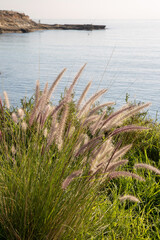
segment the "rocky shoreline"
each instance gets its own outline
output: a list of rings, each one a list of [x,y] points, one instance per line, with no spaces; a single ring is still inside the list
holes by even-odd
[[[49,30],[53,29],[58,30],[58,29],[63,30],[88,30],[86,31],[95,30],[101,30],[106,28],[106,26],[105,25],[101,25],[83,24],[85,25],[77,24],[63,24],[65,25],[59,24],[49,24],[37,23],[30,19],[29,16],[28,16],[23,13],[16,12],[14,11],[0,10],[0,33],[8,33],[15,32],[24,33],[31,32],[39,30]]]

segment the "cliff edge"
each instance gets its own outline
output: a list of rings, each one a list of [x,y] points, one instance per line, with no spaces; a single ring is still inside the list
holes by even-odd
[[[79,25],[73,24],[63,24],[65,25],[59,24],[52,24],[54,25],[49,24],[45,24],[37,23],[30,19],[29,16],[28,16],[23,13],[16,12],[14,11],[0,10],[0,33],[13,32],[18,32],[25,33],[34,31],[39,30],[55,29],[70,30],[94,30],[105,29],[105,25],[101,25],[83,24],[85,25],[77,24]]]
[[[16,12],[12,11],[0,10],[0,31],[1,33],[6,32],[28,32],[33,31],[38,29],[38,24],[31,20],[28,16],[23,13]]]

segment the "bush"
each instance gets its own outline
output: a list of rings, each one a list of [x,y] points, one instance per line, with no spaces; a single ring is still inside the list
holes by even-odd
[[[35,97],[27,102],[22,100],[22,108],[10,110],[6,92],[5,95],[5,104],[1,103],[0,132],[0,165],[1,163],[0,176],[1,191],[0,198],[0,227],[1,239],[74,239],[78,238],[87,239],[94,237],[96,238],[107,237],[114,235],[111,229],[116,223],[114,213],[119,205],[118,198],[112,199],[116,191],[111,187],[112,183],[111,179],[116,179],[120,177],[129,177],[128,184],[132,182],[131,178],[142,182],[141,186],[145,188],[144,178],[136,174],[135,170],[130,171],[120,170],[116,170],[129,163],[123,157],[131,147],[131,144],[127,145],[122,142],[123,138],[120,138],[115,142],[114,138],[120,134],[132,131],[146,130],[148,133],[148,128],[131,124],[123,126],[123,121],[135,115],[141,110],[150,104],[145,104],[139,105],[127,104],[119,110],[108,115],[104,108],[112,105],[112,102],[97,106],[93,104],[107,90],[101,90],[93,95],[83,106],[81,106],[85,96],[90,86],[90,82],[86,87],[77,103],[73,101],[73,89],[85,66],[85,64],[75,77],[71,85],[57,106],[53,106],[50,102],[51,95],[65,71],[63,70],[49,89],[47,83],[42,93],[37,81]],[[137,168],[146,168],[159,174],[160,170],[147,164],[142,163],[133,166]],[[129,200],[135,202],[140,202],[135,195],[126,194],[119,199],[123,201]],[[108,193],[111,188],[112,194],[104,199],[104,191]],[[125,226],[122,231],[118,232],[120,237],[124,232]],[[103,202],[98,214],[98,205]],[[108,222],[110,230],[106,230]],[[105,208],[112,208],[112,211]],[[117,181],[117,185],[122,181]],[[124,182],[120,184],[123,186]]]

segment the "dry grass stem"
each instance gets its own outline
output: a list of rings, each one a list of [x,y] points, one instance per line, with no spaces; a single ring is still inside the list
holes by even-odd
[[[41,114],[44,110],[44,109],[48,103],[47,101],[48,87],[48,81],[45,85],[42,95],[42,99],[41,103],[39,107],[39,114],[41,111]]]
[[[133,106],[127,104],[127,105],[124,106],[119,110],[114,113],[113,113],[105,120],[104,121],[102,127],[102,129],[107,129],[112,127],[115,125],[115,121],[116,123],[118,118],[119,120],[119,116],[121,116],[124,112],[128,111],[127,112],[131,110],[132,108],[133,110]]]
[[[108,90],[106,89],[102,89],[104,90],[101,90],[95,94],[90,98],[79,112],[78,115],[79,118],[83,116],[90,108],[93,103],[102,95]]]
[[[6,91],[3,92],[6,105],[6,106],[9,110],[10,106],[9,99]]]
[[[77,170],[79,171],[76,171],[71,174],[63,181],[62,185],[62,189],[64,189],[65,190],[71,182],[72,180],[73,182],[73,178],[74,179],[80,175],[82,174],[82,170]]]
[[[98,145],[98,142],[99,144],[102,138],[100,135],[99,137],[97,137],[91,140],[86,144],[85,144],[79,149],[75,155],[75,157],[77,157],[81,154],[84,153],[84,152],[87,148],[89,151],[90,147],[91,147],[96,144]]]
[[[35,105],[37,105],[39,100],[40,94],[40,84],[39,80],[36,81],[36,85],[35,98]]]
[[[101,110],[105,107],[111,106],[115,104],[115,102],[107,102],[109,103],[102,104],[94,108],[92,108],[94,109],[89,112],[89,116],[100,110]]]
[[[50,114],[50,107],[49,106],[45,106],[47,107],[45,108],[43,113],[41,113],[41,116],[40,125],[42,129],[44,125],[46,120]]]
[[[72,134],[73,135],[75,131],[75,127],[73,126],[71,127],[70,128],[68,134],[69,139],[71,136],[72,138]]]
[[[35,106],[31,113],[29,121],[29,124],[31,127],[35,119],[38,115],[41,110],[41,107],[42,103],[45,99],[44,100],[44,95],[42,95],[37,104],[36,106],[35,104]]]
[[[123,132],[135,131],[140,130],[147,130],[150,128],[143,127],[141,126],[129,125],[127,126],[126,126],[118,128],[111,133],[110,136],[113,136]]]
[[[47,137],[48,133],[47,127],[46,129],[45,127],[43,134],[45,138]]]
[[[124,165],[128,163],[128,160],[121,160],[119,161],[114,163],[110,163],[106,170],[106,172],[112,171],[116,169],[118,167]]]
[[[26,131],[28,126],[27,125],[27,124],[24,120],[21,124],[23,132],[24,131]]]
[[[11,150],[11,151],[14,156],[16,154],[16,150],[13,144]]]
[[[91,161],[91,171],[94,172],[101,166],[101,168],[105,168],[104,167],[106,163],[106,161],[107,163],[109,158],[110,160],[110,157],[114,149],[113,145],[112,144],[111,139],[108,140],[101,145],[103,146],[100,146],[98,150],[93,154]]]
[[[140,200],[134,196],[130,195],[125,195],[121,197],[119,197],[120,201],[122,201],[122,202],[126,200],[128,200],[134,202],[140,203]]]
[[[59,146],[59,149],[61,149],[63,142],[63,136],[65,129],[65,127],[69,111],[69,107],[67,102],[65,105],[65,106],[64,110],[62,114],[61,120],[59,124],[59,128],[57,132],[57,142]]]
[[[132,145],[133,144],[128,144],[130,145],[127,145],[123,147],[119,150],[117,150],[112,158],[112,162],[116,162],[118,159],[122,157],[131,149]]]
[[[17,124],[18,123],[18,119],[16,113],[14,111],[12,114],[12,120]]]
[[[57,85],[61,79],[66,70],[66,69],[65,67],[59,75],[58,75],[56,79],[51,86],[48,92],[47,96],[47,100],[48,102],[50,98]]]
[[[52,117],[53,119],[54,117],[54,115],[57,114],[57,113],[65,104],[66,103],[64,99],[63,101],[59,102],[61,103],[53,109],[50,114]]]
[[[131,177],[140,181],[145,181],[145,179],[140,176],[136,174],[125,171],[114,171],[108,174],[107,175],[108,178],[112,179],[122,177]]]
[[[71,94],[76,83],[80,76],[86,65],[87,64],[84,64],[79,71],[75,77],[72,84],[71,85],[68,91],[68,95],[70,95]]]
[[[125,119],[130,117],[138,113],[145,108],[150,106],[152,104],[150,103],[146,103],[139,106],[136,106],[131,110],[119,119],[119,121],[125,120]]]
[[[139,164],[135,164],[134,167],[134,168],[138,169],[139,168],[149,169],[148,170],[152,171],[157,174],[160,175],[160,170],[155,167],[152,166],[144,163],[137,163]]]
[[[92,124],[96,121],[97,121],[98,118],[99,120],[99,116],[97,115],[92,116],[87,118],[86,119],[83,124],[83,126]]]
[[[57,129],[59,128],[59,124],[57,123],[57,119],[56,118],[57,114],[55,114],[53,120],[52,118],[52,122],[50,130],[47,137],[47,144],[46,148],[47,150],[52,143],[54,139],[55,137],[56,139]]]
[[[91,129],[93,136],[96,132],[100,127],[102,123],[102,121],[106,114],[106,112],[103,112],[102,115],[99,116],[97,122],[91,126]]]
[[[85,89],[84,90],[77,104],[77,109],[79,109],[79,108],[87,93],[90,87],[92,82],[89,82]]]
[[[23,109],[21,108],[19,109],[18,110],[18,115],[21,120],[23,119],[25,114]]]
[[[47,100],[46,102],[47,99],[48,83],[46,83],[42,94],[41,97],[38,102],[35,106],[31,113],[29,121],[29,125],[32,126],[33,122],[34,122],[35,118],[39,121],[37,122],[40,122],[40,120],[43,114],[43,112],[47,104]]]

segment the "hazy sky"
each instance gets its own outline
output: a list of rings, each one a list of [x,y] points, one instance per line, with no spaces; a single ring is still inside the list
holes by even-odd
[[[120,19],[132,18],[145,19],[160,19],[160,0],[0,0],[0,9],[13,10],[19,11],[23,12],[27,14],[32,18],[39,18],[72,19],[105,19],[109,18]]]

